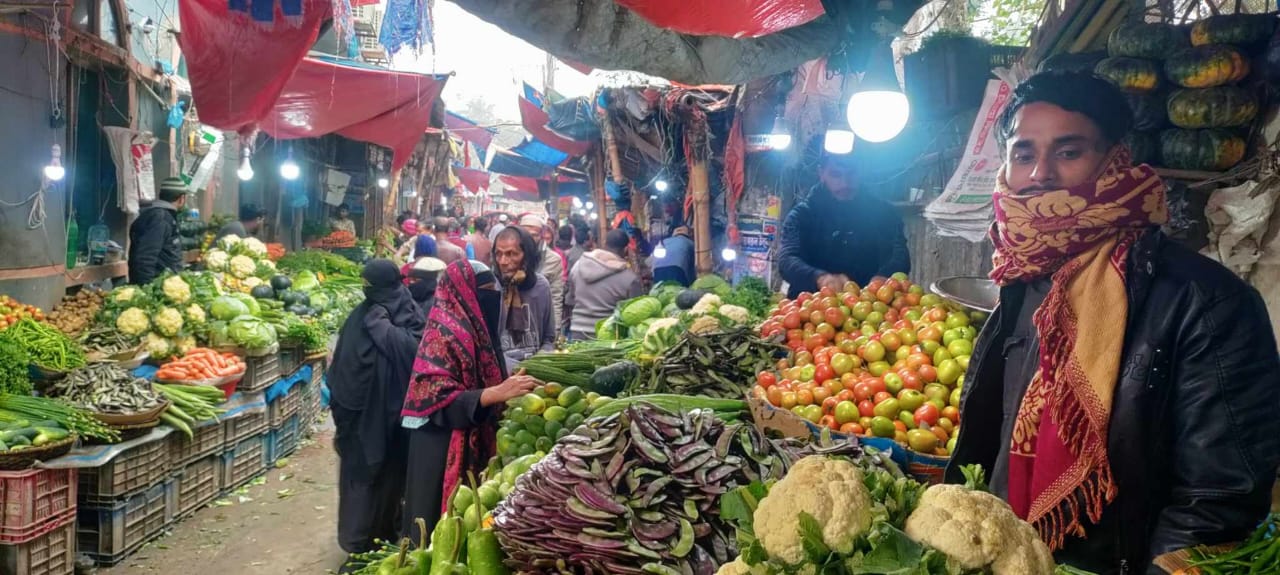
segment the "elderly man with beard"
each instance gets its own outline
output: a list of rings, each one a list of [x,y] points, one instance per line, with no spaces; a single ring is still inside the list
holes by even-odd
[[[497,235],[494,245],[494,260],[497,264],[502,286],[503,302],[500,320],[500,337],[508,369],[514,373],[516,364],[541,351],[554,351],[557,334],[551,287],[546,277],[540,273],[540,250],[534,237],[521,226],[509,226]]]
[[[1085,73],[1042,73],[1020,84],[1002,115],[997,134],[1006,156],[995,193],[993,278],[1001,288],[999,306],[983,329],[966,375],[961,410],[965,419],[946,479],[961,482],[959,466],[978,462],[990,471],[991,489],[1036,528],[1060,561],[1102,574],[1161,573],[1151,559],[1181,548],[1242,540],[1267,513],[1280,455],[1280,359],[1266,310],[1258,293],[1225,268],[1164,236],[1159,226],[1167,220],[1165,185],[1150,166],[1133,166],[1124,140],[1132,120],[1124,96],[1110,83]]]

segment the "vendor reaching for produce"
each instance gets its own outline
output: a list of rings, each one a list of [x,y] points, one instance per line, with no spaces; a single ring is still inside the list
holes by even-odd
[[[227,236],[235,236],[241,238],[249,237],[257,233],[265,220],[266,211],[254,204],[246,204],[239,207],[239,220],[229,222],[222,227],[215,238],[215,242]]]
[[[1086,73],[1043,73],[1020,84],[1000,119],[996,134],[1007,155],[995,191],[993,279],[1001,286],[1000,304],[980,336],[963,386],[963,424],[946,479],[961,482],[960,465],[978,463],[991,470],[991,489],[1034,527],[1060,561],[1101,573],[1160,573],[1151,563],[1154,556],[1190,546],[1242,540],[1266,515],[1280,457],[1279,357],[1265,306],[1256,292],[1227,269],[1165,237],[1158,227],[1168,219],[1164,183],[1150,166],[1133,166],[1124,139],[1132,123],[1125,97],[1109,83]]]
[[[809,196],[792,208],[784,223],[779,254],[779,270],[789,285],[788,297],[794,299],[802,292],[816,292],[824,286],[839,292],[848,280],[865,286],[875,276],[890,277],[893,273],[910,271],[910,257],[900,216],[894,207],[859,187],[857,170],[842,155],[825,154],[821,159],[820,183],[811,190]]]
[[[418,540],[414,518],[426,519],[426,530],[431,531],[441,515],[448,494],[467,481],[468,471],[479,475],[496,451],[496,414],[492,408],[531,391],[539,382],[521,372],[507,378],[499,336],[502,299],[494,273],[479,262],[455,262],[446,268],[418,350],[401,416],[409,431],[408,488],[405,494],[405,535]]]
[[[615,228],[606,235],[605,248],[585,253],[571,272],[565,303],[567,313],[571,314],[571,338],[576,341],[594,339],[596,323],[613,314],[618,304],[624,300],[637,297],[645,293],[637,275],[630,268],[626,256],[630,240],[626,232]]]
[[[341,547],[349,553],[361,553],[377,548],[374,539],[394,540],[397,534],[400,503],[404,493],[408,444],[407,432],[399,425],[399,411],[403,405],[416,352],[427,319],[401,282],[402,278],[392,261],[378,259],[366,264],[363,272],[365,300],[353,310],[341,329],[327,377],[331,392],[331,408],[336,429],[334,443],[339,456],[339,501],[338,536]]]
[[[166,271],[181,272],[183,265],[183,257],[176,213],[184,208],[189,191],[185,183],[179,178],[171,177],[165,179],[161,184],[157,199],[141,209],[137,218],[130,227],[130,238],[128,258],[129,283],[136,285],[147,285]]]
[[[553,315],[551,286],[546,277],[539,273],[540,255],[537,244],[532,235],[521,226],[508,226],[497,236],[494,252],[502,284],[503,298],[500,334],[508,368],[513,371],[516,364],[540,351],[553,351],[557,337]]]

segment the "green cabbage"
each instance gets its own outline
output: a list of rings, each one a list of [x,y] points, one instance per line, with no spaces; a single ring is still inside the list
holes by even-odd
[[[220,296],[215,299],[211,305],[210,310],[210,314],[215,320],[228,321],[234,319],[239,316],[251,313],[248,306],[238,298],[231,296]]]
[[[649,295],[660,299],[663,306],[667,306],[673,303],[678,294],[685,289],[681,284],[673,281],[664,281],[655,285],[651,290]]]
[[[321,312],[325,311],[331,303],[329,296],[322,292],[317,292],[310,294],[310,307]]]
[[[208,342],[211,347],[226,347],[235,345],[235,343],[230,337],[228,333],[228,325],[226,321],[215,321],[210,323],[208,327],[207,338]]]
[[[303,270],[294,276],[292,288],[301,291],[311,291],[318,288],[320,284],[316,275],[309,270]]]
[[[596,339],[601,340],[610,341],[623,339],[627,337],[628,331],[627,326],[618,323],[615,316],[610,316],[596,323]]]
[[[664,305],[659,298],[651,296],[642,296],[623,303],[619,310],[619,318],[623,324],[629,327],[639,326],[645,320],[658,317],[662,312]]]
[[[708,291],[722,297],[728,296],[732,289],[731,285],[723,278],[717,275],[710,274],[699,277],[690,285],[690,289]]]
[[[241,293],[231,293],[230,295],[245,304],[248,309],[247,313],[256,316],[261,313],[261,306],[256,299],[249,294]]]
[[[277,335],[274,328],[268,322],[250,315],[243,315],[231,321],[228,327],[228,334],[235,343],[248,349],[259,349],[269,347],[277,342]]]

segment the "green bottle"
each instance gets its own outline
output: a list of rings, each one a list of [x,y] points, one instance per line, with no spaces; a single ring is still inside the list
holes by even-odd
[[[66,232],[67,236],[66,269],[73,269],[76,264],[78,250],[79,230],[77,222],[73,212],[68,221]]]

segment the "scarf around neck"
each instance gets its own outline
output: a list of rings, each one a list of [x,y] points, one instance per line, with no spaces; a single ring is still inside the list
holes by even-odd
[[[1067,535],[1085,536],[1083,514],[1096,525],[1104,509],[1118,494],[1107,452],[1108,426],[1129,311],[1125,285],[1128,248],[1146,231],[1167,221],[1164,184],[1149,165],[1132,166],[1128,149],[1120,145],[1111,152],[1097,180],[1071,188],[1026,194],[1010,190],[1002,169],[994,196],[995,222],[989,235],[995,247],[991,277],[1000,286],[1052,276],[1052,287],[1033,317],[1041,349],[1038,368],[1020,404],[1011,438],[1009,472],[1009,503],[1018,515],[1033,525],[1053,551],[1063,547]]]
[[[522,334],[528,330],[528,317],[523,311],[523,303],[520,291],[530,289],[536,282],[536,275],[530,276],[522,269],[503,281],[503,306],[506,312],[506,329],[513,334]]]

